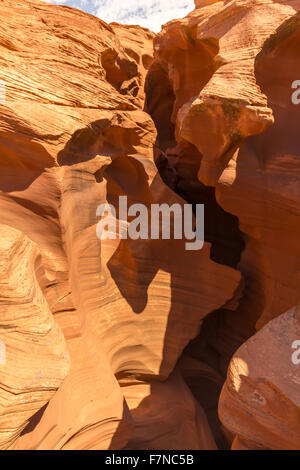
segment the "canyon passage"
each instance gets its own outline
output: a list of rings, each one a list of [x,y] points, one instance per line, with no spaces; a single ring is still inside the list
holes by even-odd
[[[300,320],[300,106],[299,102],[300,64],[300,0],[195,0],[195,9],[183,18],[171,20],[156,34],[141,26],[107,23],[81,10],[38,0],[0,1],[0,450],[300,450],[300,367],[299,362]],[[125,237],[118,230],[113,237],[98,237],[99,205],[114,207],[113,223],[127,231],[137,213],[133,210],[124,218],[117,202],[125,196],[129,208],[177,207],[181,215],[187,205],[195,228],[198,207],[204,206],[202,249],[187,249],[184,237],[163,237],[159,226],[154,237]],[[151,234],[151,216],[147,223]]]

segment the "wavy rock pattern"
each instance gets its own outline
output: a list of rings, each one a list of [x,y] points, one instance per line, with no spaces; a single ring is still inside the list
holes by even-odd
[[[40,286],[43,275],[43,270],[40,253],[36,245],[22,233],[10,227],[1,224],[0,229],[1,236],[0,257],[0,292],[1,318],[0,339],[5,348],[5,357],[0,369],[0,448],[4,449],[11,446],[28,423],[30,417],[47,403],[60,386],[69,371],[70,360],[64,337],[61,330],[53,318]]]
[[[156,155],[157,163],[166,182],[191,202],[204,202],[213,215],[207,216],[206,236],[213,244],[211,253],[215,259],[239,269],[243,276],[242,291],[239,304],[230,312],[226,306],[209,319],[191,351],[194,357],[208,361],[223,375],[233,352],[257,330],[279,315],[299,304],[299,184],[299,139],[300,107],[292,103],[293,83],[299,75],[300,1],[200,1],[195,1],[196,9],[185,18],[167,23],[154,40],[155,57],[148,79],[148,109],[158,127],[158,143],[162,151]],[[225,424],[233,431],[234,413],[239,400],[242,407],[243,397],[236,398],[235,405],[226,405],[228,397],[225,390],[221,410],[228,406]],[[268,448],[283,448],[287,442],[277,437],[268,441]],[[199,395],[199,382],[194,381],[192,387],[195,395]],[[159,88],[156,95],[154,85],[161,81],[164,76],[164,87]],[[241,436],[246,436],[247,418],[241,426]],[[171,124],[166,131],[163,122],[167,113]],[[296,433],[295,440],[289,446],[299,446]],[[255,443],[254,431],[249,439]],[[208,349],[202,352],[203,344]]]
[[[300,108],[291,103],[292,85],[299,69],[299,1],[241,0],[220,1],[200,0],[186,18],[169,22],[157,36],[142,27],[108,24],[80,11],[34,0],[0,1],[0,80],[5,84],[6,98],[0,105],[0,312],[0,449],[182,449],[253,448],[299,448],[299,379],[289,350],[299,329],[297,309],[289,310],[299,303],[299,164],[298,124]],[[97,207],[107,202],[117,207],[119,196],[127,196],[129,205],[205,203],[205,244],[201,251],[186,251],[185,240],[97,239]],[[117,226],[126,224],[118,210],[115,221]],[[225,386],[225,372],[232,357]],[[216,409],[222,387],[218,416]]]
[[[1,107],[1,220],[14,230],[20,230],[40,249],[40,263],[44,273],[41,283],[42,300],[52,313],[57,330],[63,332],[70,357],[70,370],[53,379],[58,389],[52,398],[49,394],[35,407],[31,404],[36,398],[28,399],[32,410],[30,422],[20,436],[21,426],[14,428],[14,449],[93,449],[122,448],[131,442],[135,448],[145,444],[135,435],[140,426],[147,434],[148,446],[174,446],[216,448],[206,417],[179,374],[169,378],[184,348],[198,333],[204,317],[231,299],[239,285],[241,275],[235,270],[211,261],[209,244],[197,252],[186,252],[183,241],[98,240],[96,209],[102,202],[114,203],[120,195],[127,195],[129,203],[185,203],[162,182],[153,161],[156,132],[152,119],[143,110],[143,83],[152,59],[149,46],[153,34],[139,27],[136,34],[117,25],[108,26],[101,21],[75,10],[34,1],[23,1],[14,6],[18,26],[12,45],[5,39],[14,26],[8,14],[13,2],[5,1],[0,4],[1,17],[7,18],[2,39],[1,78],[6,84],[6,104]],[[153,411],[170,407],[164,432],[157,436],[156,426],[151,427],[151,411],[133,398],[136,392],[145,401],[152,386],[156,390],[153,396]],[[175,427],[184,421],[184,416],[188,416],[189,424],[180,426],[176,445],[171,442]],[[179,388],[170,406],[168,394],[177,384]],[[184,404],[180,399],[179,390],[187,395]],[[27,362],[31,360],[32,350],[28,345]],[[142,391],[139,384],[142,380],[145,384]]]

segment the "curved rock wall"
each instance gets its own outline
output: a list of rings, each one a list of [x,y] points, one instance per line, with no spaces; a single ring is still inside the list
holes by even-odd
[[[284,372],[280,362],[276,381],[273,376],[273,340],[286,352],[295,330],[295,313],[276,317],[300,303],[298,247],[299,205],[297,176],[299,151],[297,136],[300,108],[291,103],[292,83],[297,77],[299,42],[299,0],[279,2],[262,0],[200,1],[185,19],[169,22],[157,36],[142,27],[108,24],[83,12],[34,0],[0,2],[0,80],[5,86],[5,99],[0,100],[0,313],[0,449],[205,449],[232,448],[299,448],[298,404],[292,365]],[[184,240],[102,239],[97,238],[97,206],[107,203],[117,206],[119,196],[127,196],[129,205],[205,203],[205,242],[202,251],[186,251]],[[227,367],[236,349],[246,341],[229,366],[228,378],[222,390],[218,419],[217,406]],[[123,214],[116,212],[115,223],[124,226]],[[268,365],[261,364],[261,354],[270,357]],[[290,438],[284,437],[285,429],[293,430]],[[288,373],[289,384],[282,385]]]
[[[172,110],[169,114],[173,129],[166,139],[163,133],[157,132],[161,153],[156,160],[167,183],[191,202],[203,201],[209,207],[213,223],[206,221],[206,238],[213,242],[212,254],[221,262],[235,266],[242,274],[242,294],[234,312],[223,308],[205,321],[205,328],[189,349],[189,353],[210,363],[223,375],[234,351],[246,340],[270,321],[299,303],[299,177],[299,143],[300,107],[291,99],[300,73],[299,48],[300,28],[299,1],[285,2],[258,1],[196,1],[196,9],[185,18],[167,23],[154,40],[155,57],[152,71],[160,65],[173,92]],[[251,436],[247,436],[247,420],[241,424],[240,430],[230,424],[238,406],[242,406],[244,397],[235,392],[235,403],[227,404],[227,386],[223,391],[220,415],[223,422],[233,433],[240,434],[249,441],[245,448],[258,445],[269,448],[284,448],[286,441],[279,442],[281,437],[255,440],[255,428]],[[149,110],[159,127],[163,127],[163,115],[151,94]],[[289,448],[299,448],[299,423],[294,441],[289,442]],[[199,382],[195,379],[192,386],[195,395],[199,395]],[[238,218],[239,233],[234,227],[235,220],[229,214]],[[275,358],[270,357],[269,368],[275,368]],[[262,379],[266,379],[266,372],[261,372]],[[297,341],[297,329],[292,333]],[[295,402],[295,414],[300,413]],[[216,203],[211,203],[215,193]],[[272,426],[276,427],[275,416]]]

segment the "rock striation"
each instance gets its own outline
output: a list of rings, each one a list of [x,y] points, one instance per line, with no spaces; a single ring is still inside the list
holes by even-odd
[[[119,25],[107,25],[100,20],[75,10],[34,1],[23,1],[14,6],[15,16],[13,22],[9,14],[14,2],[4,1],[0,6],[5,26],[1,39],[1,79],[6,83],[6,102],[1,107],[1,222],[39,249],[39,269],[43,271],[39,294],[58,333],[46,350],[37,356],[43,363],[43,374],[50,374],[52,381],[41,397],[41,383],[37,383],[38,393],[25,393],[29,386],[21,381],[18,403],[21,413],[17,422],[11,422],[11,438],[3,437],[1,444],[4,448],[27,449],[99,449],[147,446],[174,446],[172,436],[176,426],[188,419],[177,434],[177,447],[216,448],[205,414],[178,372],[169,379],[184,348],[198,334],[204,317],[230,300],[239,286],[240,272],[211,261],[209,243],[199,252],[186,252],[183,240],[98,240],[96,207],[105,202],[115,203],[120,195],[126,195],[130,203],[185,203],[161,179],[153,160],[156,130],[151,117],[142,110],[144,103],[143,84],[152,60],[152,33],[141,28],[125,28]],[[31,362],[35,338],[34,322],[40,322],[31,305],[26,302],[33,332],[27,328],[28,343],[24,351],[29,376],[36,374]],[[151,413],[165,413],[165,432],[157,437],[157,427],[152,423]],[[69,362],[56,363],[57,372],[52,371],[51,360],[60,344],[61,353],[68,352]],[[1,370],[6,384],[18,357],[11,361],[8,354],[6,363]],[[0,386],[1,400],[5,400],[10,391]],[[9,265],[3,276],[3,283],[10,281]],[[147,444],[137,432],[139,428],[145,429]],[[15,312],[20,310],[14,295],[11,302]],[[153,402],[151,411],[142,404],[149,399]],[[18,264],[20,255],[16,252],[11,262]],[[0,331],[5,343],[5,323]],[[175,396],[169,404],[169,391]],[[40,319],[41,336],[44,325]],[[182,392],[188,398],[181,401]]]
[[[196,9],[183,19],[170,21],[154,39],[154,61],[148,77],[148,109],[158,129],[158,144],[161,150],[156,156],[157,164],[165,181],[177,192],[191,202],[204,202],[210,211],[206,221],[206,236],[212,243],[211,255],[218,261],[237,268],[243,275],[242,294],[234,312],[224,308],[206,320],[205,327],[191,350],[194,356],[210,362],[223,376],[234,351],[252,335],[270,321],[299,304],[299,185],[299,141],[300,107],[292,96],[300,73],[299,66],[300,2],[295,2],[254,0],[256,1],[196,1]],[[235,405],[227,411],[225,424],[234,419]],[[221,411],[225,408],[228,395],[224,388]],[[163,124],[167,111],[170,124],[167,129]],[[194,394],[199,394],[199,383],[194,382]],[[152,86],[162,81],[163,75],[164,87]],[[280,447],[279,439],[272,444]],[[275,367],[270,356],[270,368]],[[267,448],[272,448],[271,437]],[[245,419],[243,433],[248,424]],[[249,441],[255,442],[253,433]]]
[[[298,337],[299,271],[299,152],[298,133],[300,109],[291,99],[293,82],[299,78],[300,0],[280,1],[261,0],[195,1],[196,9],[185,18],[168,22],[157,36],[142,27],[106,23],[78,10],[34,0],[0,1],[0,79],[5,88],[0,111],[0,448],[23,450],[154,449],[299,448],[299,368],[291,360],[291,345]],[[127,196],[128,205],[142,204],[149,209],[155,204],[205,204],[205,244],[200,251],[187,251],[184,240],[112,238],[98,238],[99,206],[106,203],[118,207],[119,196]],[[112,219],[117,227],[128,228],[131,224],[118,209]]]

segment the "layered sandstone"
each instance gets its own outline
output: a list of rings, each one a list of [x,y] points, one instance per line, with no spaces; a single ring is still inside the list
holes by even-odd
[[[32,415],[45,405],[58,389],[69,372],[70,359],[64,336],[59,326],[55,321],[40,287],[44,274],[39,248],[21,232],[11,227],[0,225],[1,236],[0,259],[0,280],[1,292],[0,296],[1,312],[1,340],[5,348],[5,360],[1,361],[0,376],[1,383],[0,418],[0,448],[7,448],[18,436]]]
[[[185,18],[167,23],[154,40],[155,58],[149,75],[148,92],[148,108],[158,128],[158,141],[161,151],[157,153],[157,163],[166,182],[191,202],[205,202],[212,215],[207,215],[206,236],[213,243],[211,253],[215,259],[239,269],[243,276],[243,292],[235,313],[223,308],[206,321],[206,328],[191,349],[193,356],[208,359],[223,375],[227,367],[227,362],[239,345],[274,318],[299,304],[299,180],[299,141],[300,107],[292,103],[293,83],[299,76],[300,3],[296,0],[292,2],[256,0],[252,1],[196,1],[196,9]],[[282,436],[283,432],[266,443],[254,440],[256,427],[250,437],[246,434],[247,422],[246,417],[240,435],[249,438],[253,445],[257,442],[270,448],[283,448],[287,443]],[[228,406],[225,423],[232,432],[239,434],[228,422],[234,421],[235,406],[242,406],[244,398],[236,393],[236,403]],[[286,418],[285,429],[294,429],[294,417]],[[155,94],[153,83],[162,82],[162,76],[165,84]],[[163,117],[167,110],[170,126],[165,129]],[[275,358],[270,357],[270,369],[276,369]],[[226,387],[222,400],[222,411],[226,406]],[[199,385],[193,381],[194,394],[199,393]],[[299,445],[297,432],[294,441],[288,446]],[[261,371],[262,380],[267,380],[267,371]],[[291,333],[297,340],[297,331],[292,329]],[[272,403],[268,410],[269,414],[276,405]],[[257,344],[257,360],[261,353]],[[276,428],[276,417],[271,425]]]
[[[153,34],[139,27],[136,33],[115,24],[110,26],[95,18],[75,10],[34,1],[10,2],[1,2],[1,18],[5,18],[1,41],[1,59],[0,78],[6,83],[6,103],[1,106],[1,222],[39,249],[39,261],[43,276],[40,282],[40,297],[58,334],[43,353],[36,352],[37,360],[43,361],[43,372],[53,378],[37,401],[34,391],[18,404],[22,412],[17,422],[10,422],[12,436],[9,441],[6,435],[1,439],[1,446],[19,449],[97,449],[150,446],[155,447],[216,448],[205,414],[189,390],[180,373],[171,375],[184,348],[199,332],[204,317],[230,300],[237,290],[240,280],[239,272],[211,261],[209,244],[200,251],[185,251],[184,241],[102,240],[97,239],[97,207],[104,202],[116,203],[120,195],[128,196],[128,205],[138,201],[148,207],[153,203],[185,203],[163,183],[153,162],[156,131],[151,117],[142,110],[144,101],[143,86],[146,73],[152,60],[150,44]],[[34,375],[35,369],[31,363],[35,330],[27,330],[28,342],[24,350],[26,375]],[[146,400],[151,400],[155,419],[168,408],[164,432],[158,435],[149,408],[142,405]],[[57,364],[57,372],[52,371],[51,358],[55,356],[58,346],[64,351],[65,340],[70,364]],[[18,357],[11,361],[10,354],[1,370],[6,384]],[[43,324],[27,301],[29,320],[31,311],[42,332]],[[184,423],[177,435],[177,443],[171,438],[177,423]],[[20,380],[20,392],[26,393],[27,382]],[[7,397],[7,390],[0,387],[1,401]],[[11,273],[4,271],[3,282],[8,282]],[[20,260],[17,251],[11,262],[17,264]],[[18,302],[12,297],[13,308],[18,312]],[[138,429],[145,429],[146,443]],[[9,13],[13,6],[15,14],[13,19]],[[29,279],[34,273],[25,271]],[[20,318],[20,329],[25,328]]]
[[[1,306],[0,343],[5,351],[5,362],[0,350],[0,445],[1,449],[204,449],[231,448],[299,448],[299,369],[290,360],[290,343],[297,339],[299,323],[297,310],[278,316],[299,304],[299,158],[298,129],[300,108],[291,102],[291,84],[299,77],[300,1],[238,0],[223,1],[201,0],[186,18],[168,23],[157,36],[145,28],[106,23],[81,11],[33,0],[0,2],[0,79],[5,85],[5,101],[0,99],[0,294]],[[186,251],[185,240],[101,239],[97,238],[98,205],[108,203],[118,207],[119,196],[127,196],[128,204],[143,203],[149,210],[152,204],[205,203],[205,242],[202,251]],[[130,223],[117,210],[115,224],[127,229]],[[225,372],[232,357],[225,386]],[[222,390],[218,420],[217,403]]]
[[[300,429],[299,422],[300,410],[299,387],[300,381],[299,354],[293,347],[296,338],[300,339],[300,322],[299,307],[295,307],[285,314],[271,321],[254,336],[247,341],[235,354],[229,367],[227,380],[221,395],[219,409],[220,417],[224,424],[235,436],[233,449],[256,449],[299,450],[300,444]],[[298,352],[300,343],[298,340]]]

